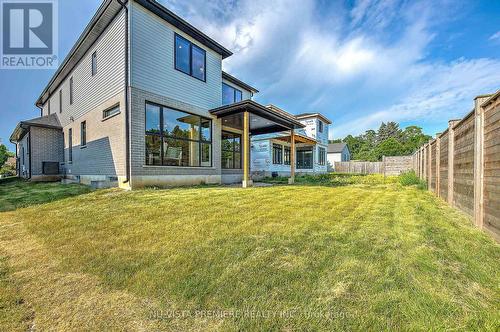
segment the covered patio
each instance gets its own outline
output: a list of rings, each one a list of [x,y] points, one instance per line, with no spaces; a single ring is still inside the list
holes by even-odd
[[[290,131],[289,139],[291,146],[291,169],[289,183],[294,183],[295,173],[295,146],[296,138],[300,139],[295,132],[296,129],[305,128],[302,124],[289,114],[273,106],[264,106],[252,100],[245,100],[240,102],[231,104],[210,110],[210,113],[221,119],[223,125],[229,127],[237,129],[242,131],[243,147],[243,177],[242,186],[245,188],[253,185],[250,174],[250,139],[252,135],[258,135]]]

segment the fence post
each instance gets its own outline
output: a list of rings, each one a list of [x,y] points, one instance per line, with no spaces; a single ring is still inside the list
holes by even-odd
[[[431,190],[432,190],[431,185],[432,187],[432,175],[433,177],[432,170],[432,140],[431,140],[428,145],[428,149],[427,153],[428,157],[427,164],[427,177],[428,189]]]
[[[386,177],[386,169],[385,156],[382,157],[382,161],[383,173],[384,177]]]
[[[441,133],[437,133],[436,136],[436,172],[435,177],[436,175],[435,188],[435,193],[437,197],[440,197],[440,149],[440,145],[441,139],[440,137]]]
[[[454,127],[461,119],[454,120],[450,120],[448,123],[449,127],[448,135],[448,197],[448,203],[453,206],[454,184],[454,157],[455,153],[454,148],[455,150],[454,137]]]
[[[483,228],[483,219],[484,215],[483,210],[484,192],[483,187],[484,189],[484,111],[480,104],[488,98],[482,97],[475,97],[475,112],[474,116],[475,126],[474,149],[474,217],[476,226],[481,229]]]

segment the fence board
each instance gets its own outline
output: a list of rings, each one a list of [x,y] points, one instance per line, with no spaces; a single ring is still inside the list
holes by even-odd
[[[439,184],[439,191],[440,195],[446,202],[448,198],[448,157],[449,133],[447,130],[440,138],[440,151]]]
[[[474,216],[474,133],[475,125],[474,120],[474,116],[469,116],[453,128],[455,129],[454,139],[455,152],[454,165],[454,186],[453,204],[471,216]]]

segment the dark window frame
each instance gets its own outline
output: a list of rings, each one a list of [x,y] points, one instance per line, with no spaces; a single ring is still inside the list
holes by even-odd
[[[283,145],[275,143],[273,143],[272,151],[273,157],[273,164],[278,165],[284,164],[283,163]]]
[[[283,153],[283,164],[286,165],[291,165],[291,147],[289,146],[284,146]]]
[[[91,60],[91,70],[92,76],[93,78],[96,74],[97,76],[97,51],[95,51],[92,53]]]
[[[321,120],[318,120],[318,131],[319,133],[323,133],[324,128],[324,124],[323,123]]]
[[[71,163],[72,163],[73,159],[73,155],[72,150],[73,146],[72,142],[73,134],[72,128],[69,128],[68,133],[68,162]]]
[[[80,124],[80,146],[81,148],[86,147],[87,143],[87,130],[86,121],[82,121]]]
[[[233,90],[233,99],[232,103],[226,104],[224,104],[224,100],[222,96],[222,104],[224,105],[228,105],[234,103],[239,102],[243,100],[243,94],[242,90],[236,88],[230,85],[223,82],[222,85],[223,90],[225,86]],[[236,95],[238,91],[241,95],[241,100],[237,101],[236,100]]]
[[[206,50],[197,45],[180,35],[174,32],[174,69],[180,72],[198,80],[206,83],[207,73],[207,54]],[[189,44],[189,73],[187,73],[183,70],[179,69],[177,66],[177,38],[183,39],[185,41]],[[204,74],[202,79],[193,75],[193,46],[204,53]]]
[[[241,134],[235,133],[228,131],[222,130],[221,135],[221,156],[222,156],[224,152],[230,152],[233,154],[232,163],[232,167],[227,168],[222,165],[221,166],[222,169],[242,169],[242,157],[243,159],[242,145],[243,143]],[[222,144],[222,135],[227,135],[232,136],[232,149],[230,150],[223,149]],[[236,151],[236,146],[234,140],[235,138],[239,138],[240,142],[240,146],[239,151]],[[235,163],[236,159],[236,155],[240,155],[239,162],[239,167],[236,167]]]
[[[314,148],[312,147],[304,147],[300,148],[297,148],[296,155],[296,168],[299,169],[314,169]],[[305,167],[305,162],[303,161],[307,160],[303,157],[306,155],[306,151],[311,153],[311,158],[309,167]]]
[[[73,77],[71,77],[70,80],[70,105],[72,105],[74,100],[73,98],[74,98],[73,92],[74,86]]]
[[[115,105],[104,110],[103,111],[103,121],[113,117],[121,113],[120,105],[118,104]],[[117,110],[117,111],[111,114],[105,115],[108,113],[115,110]]]
[[[322,147],[318,147],[318,164],[322,166],[325,166],[326,164],[326,149]]]
[[[48,115],[52,114],[51,113],[51,100],[49,96],[48,103]]]
[[[145,119],[144,124],[144,130],[145,136],[155,136],[160,138],[160,156],[161,165],[150,165],[145,162],[145,166],[166,167],[200,168],[213,168],[213,120],[209,118],[200,115],[176,108],[167,106],[155,102],[145,101],[144,115]],[[198,140],[187,139],[168,135],[164,135],[164,124],[163,109],[168,109],[199,117],[200,119],[200,134]],[[180,166],[164,165],[164,146],[163,142],[165,138],[189,142],[197,142],[199,146],[199,154],[200,166]],[[147,132],[146,114],[148,105],[159,107],[160,125],[160,129],[158,133]],[[210,166],[201,166],[202,158],[202,146],[204,145],[210,145]],[[204,140],[202,138],[201,131],[203,120],[208,120],[210,124],[210,141]]]
[[[59,113],[62,113],[63,109],[63,92],[62,90],[63,89],[59,90]]]

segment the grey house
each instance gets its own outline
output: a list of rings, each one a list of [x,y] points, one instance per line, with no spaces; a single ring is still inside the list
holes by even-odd
[[[251,99],[258,90],[223,71],[221,62],[232,55],[230,51],[154,0],[104,0],[97,12],[41,94],[36,102],[41,117],[19,123],[9,139],[15,143],[19,167],[19,176],[34,180],[61,178],[71,181],[134,188],[152,185],[185,185],[190,184],[243,182],[244,186],[252,185],[250,163],[250,136],[280,132],[288,132],[291,138],[291,183],[295,174],[295,131],[305,126],[296,118],[257,103]],[[228,158],[242,161],[231,163]]]
[[[343,143],[332,143],[328,145],[327,154],[328,166],[329,170],[334,170],[335,162],[344,162],[349,161],[351,160],[351,156],[350,151],[347,145],[348,144],[341,142]]]

